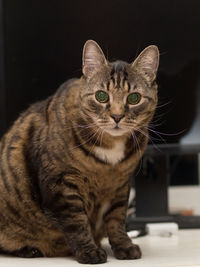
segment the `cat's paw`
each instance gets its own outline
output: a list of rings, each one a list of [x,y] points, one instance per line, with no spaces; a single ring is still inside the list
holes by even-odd
[[[88,251],[83,251],[76,253],[76,257],[79,263],[86,264],[96,264],[105,263],[107,260],[107,255],[105,251],[103,249],[99,248],[94,248]]]
[[[30,258],[43,257],[43,255],[39,249],[33,247],[27,246],[24,247],[18,250],[10,252],[10,254],[17,257]]]
[[[120,247],[116,249],[114,249],[114,254],[116,258],[121,260],[130,259],[137,259],[141,258],[142,254],[140,249],[139,246],[134,244],[134,245],[131,246],[127,248],[123,247]]]

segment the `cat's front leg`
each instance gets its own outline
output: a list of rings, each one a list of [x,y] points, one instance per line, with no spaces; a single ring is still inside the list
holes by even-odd
[[[123,188],[122,192],[118,192],[110,208],[106,214],[105,213],[104,221],[106,225],[106,228],[110,244],[116,258],[119,259],[136,259],[141,258],[141,251],[138,245],[132,243],[131,239],[128,236],[125,229],[126,211],[127,211],[128,197],[129,188],[128,183],[127,184],[126,188]]]
[[[107,258],[106,252],[102,249],[97,246],[92,235],[90,224],[85,210],[83,197],[80,193],[80,188],[81,184],[77,183],[78,179],[71,179],[68,177],[64,177],[59,185],[56,178],[55,180],[55,184],[51,183],[51,187],[43,185],[43,198],[44,196],[43,206],[44,208],[50,216],[49,217],[53,219],[61,230],[63,231],[65,238],[67,244],[70,248],[78,261],[78,262],[86,264],[95,264],[102,263],[106,262]]]

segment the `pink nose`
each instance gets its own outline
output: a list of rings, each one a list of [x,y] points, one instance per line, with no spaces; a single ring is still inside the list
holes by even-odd
[[[120,120],[125,116],[122,114],[112,114],[111,116],[117,124],[118,122],[119,124]]]

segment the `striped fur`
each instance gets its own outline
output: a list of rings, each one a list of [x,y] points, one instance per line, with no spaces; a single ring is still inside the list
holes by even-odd
[[[115,255],[117,258],[126,259],[138,258],[142,255],[138,246],[132,244],[125,231],[125,219],[130,183],[130,177],[136,167],[148,141],[148,134],[147,127],[153,115],[157,101],[157,87],[154,81],[150,81],[137,67],[127,63],[118,61],[114,63],[102,63],[101,69],[91,75],[91,69],[83,69],[84,75],[79,79],[73,79],[63,84],[54,95],[41,102],[32,105],[29,109],[22,113],[2,139],[0,145],[0,248],[3,253],[24,257],[55,256],[66,256],[72,253],[80,263],[100,263],[106,261],[106,253],[100,246],[100,242],[103,236],[107,235]],[[129,93],[137,91],[144,96],[142,103],[134,107],[129,105],[124,100]],[[115,130],[110,129],[114,123],[110,116],[114,113],[124,113],[124,118],[118,125],[125,130],[114,135]],[[103,90],[109,93],[110,99],[109,103],[102,104],[95,100],[94,94],[97,90]],[[96,45],[97,50],[100,49],[96,43],[89,41],[87,45]]]

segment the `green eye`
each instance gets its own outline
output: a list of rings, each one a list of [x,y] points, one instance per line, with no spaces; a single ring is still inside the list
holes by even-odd
[[[128,103],[132,105],[135,105],[139,103],[141,99],[141,95],[138,93],[130,93],[132,94],[128,95],[127,100]]]
[[[108,102],[109,98],[108,94],[106,92],[102,91],[97,91],[95,95],[95,96],[98,102],[99,101],[100,103],[104,103]]]

